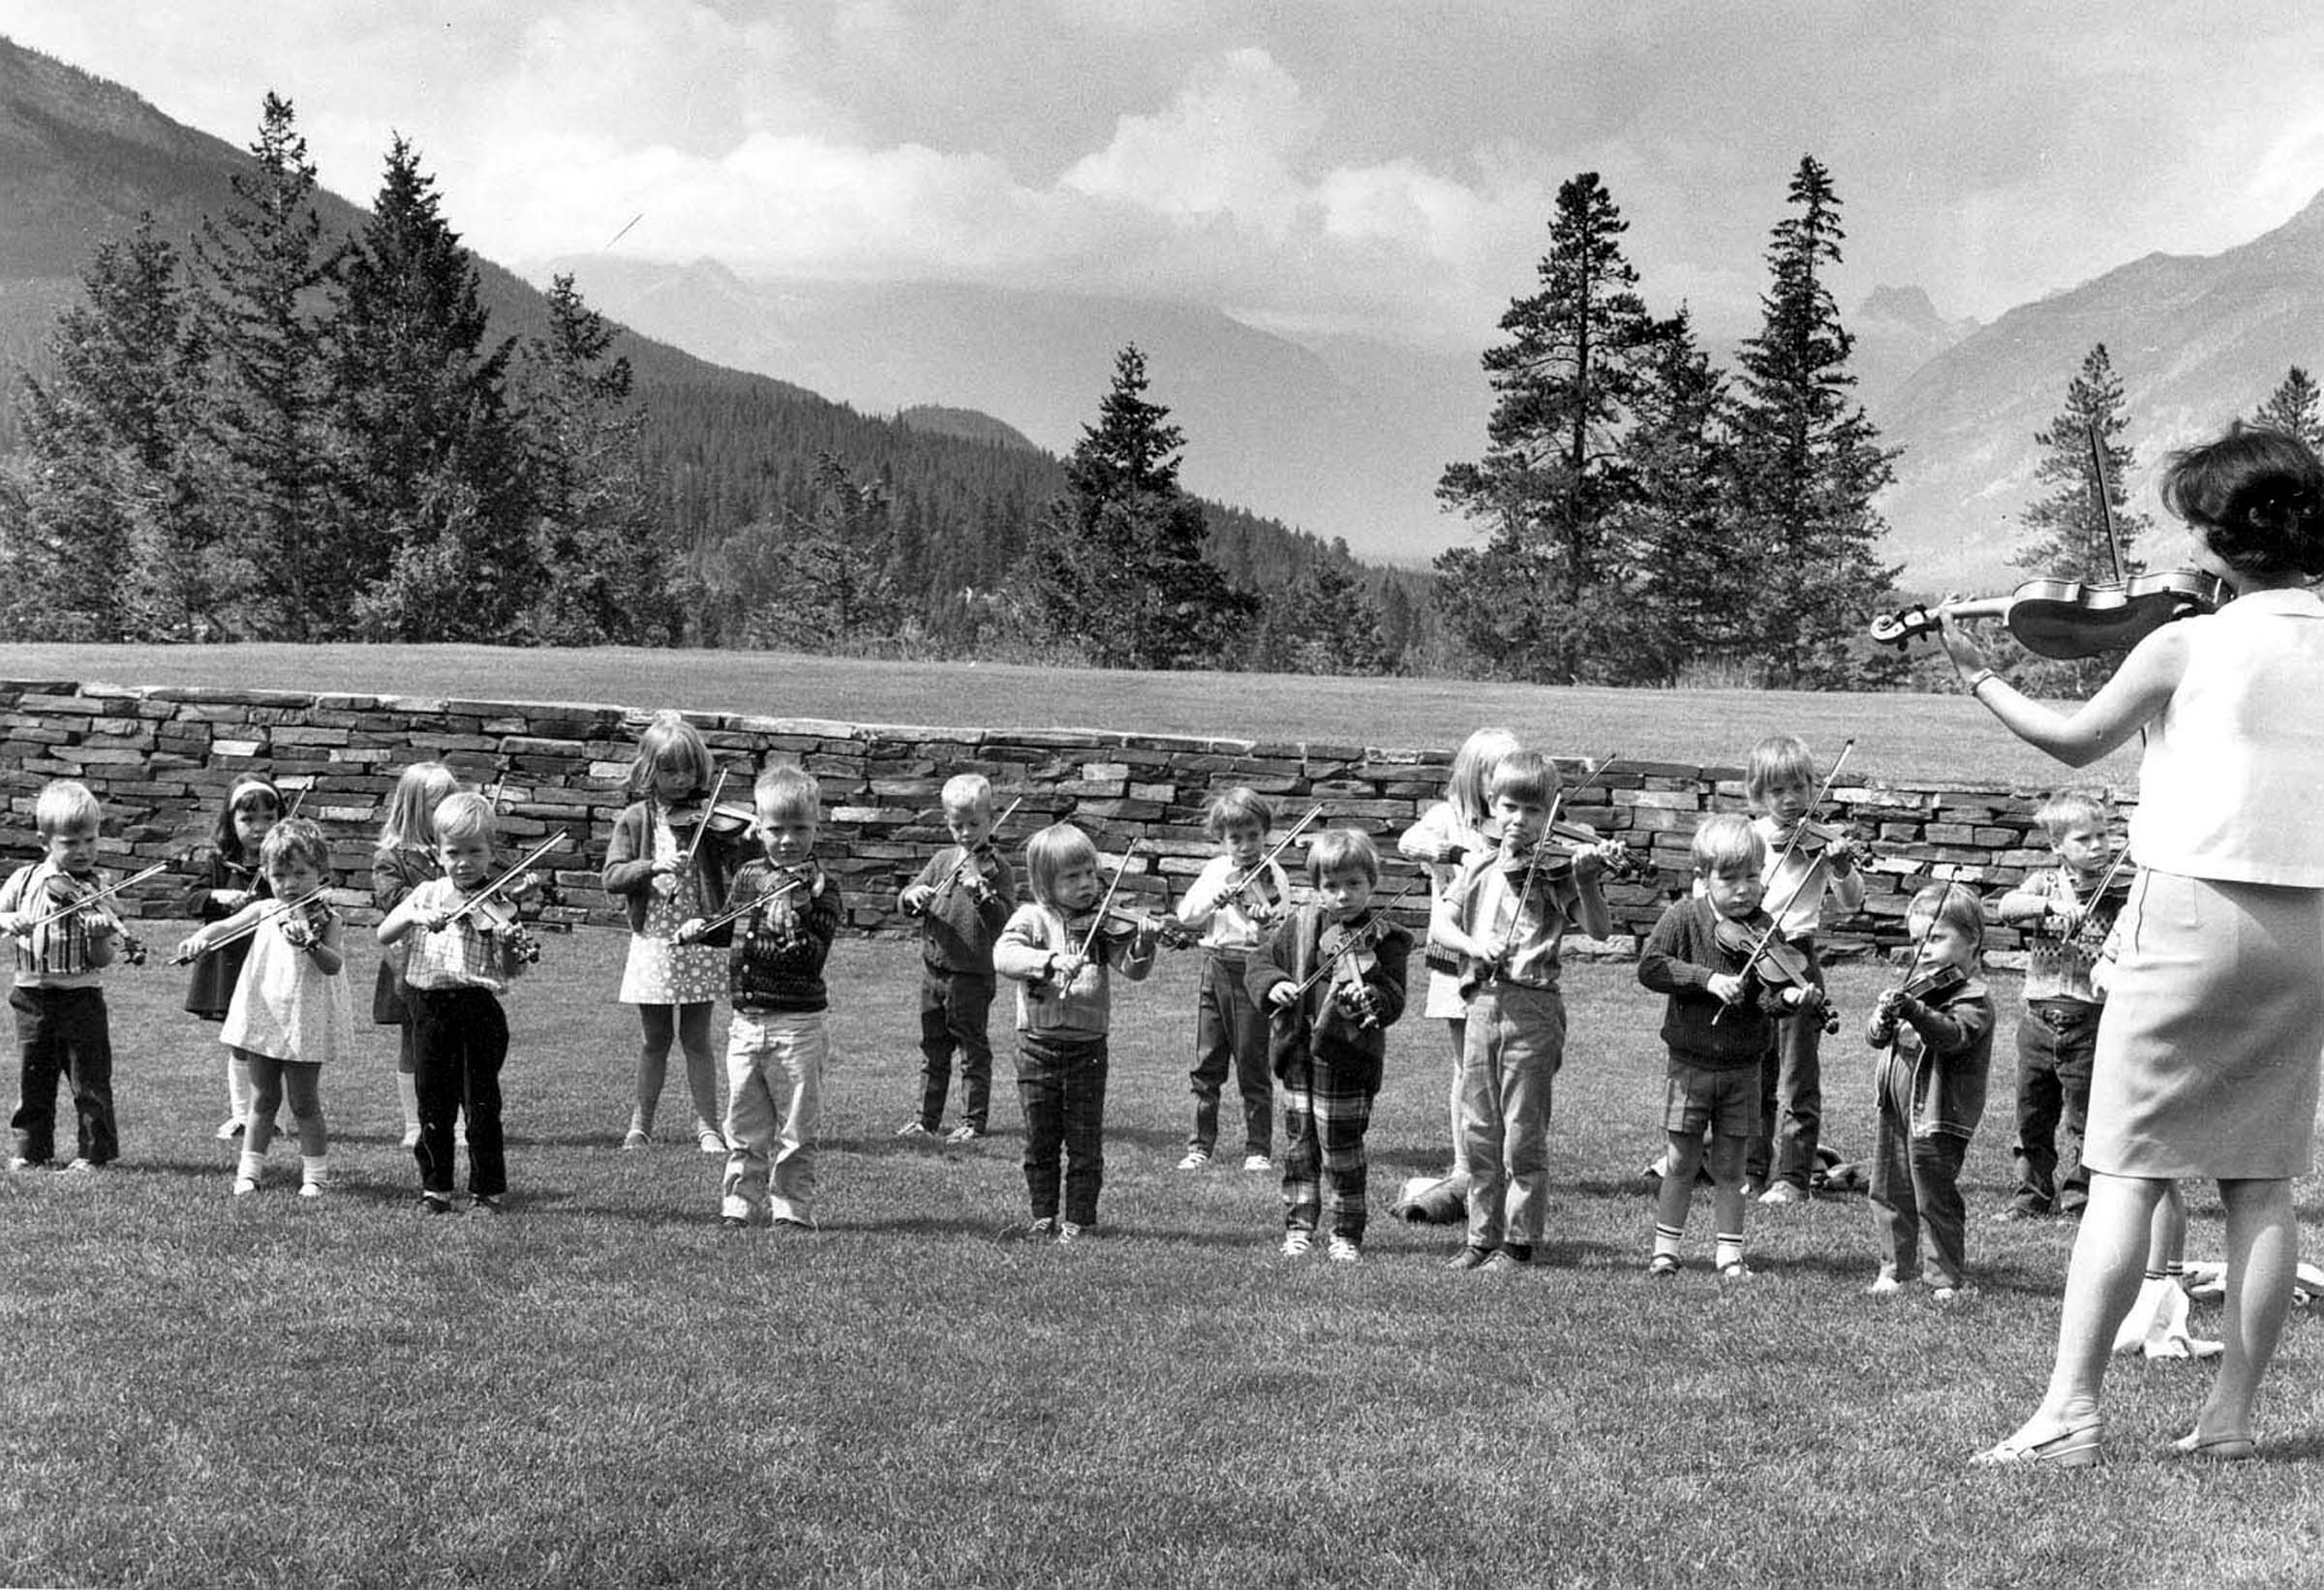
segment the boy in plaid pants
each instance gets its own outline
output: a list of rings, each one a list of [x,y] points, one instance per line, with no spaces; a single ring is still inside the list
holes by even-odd
[[[1299,909],[1269,933],[1246,966],[1246,984],[1255,1005],[1270,1014],[1270,1061],[1282,1090],[1286,1145],[1282,1162],[1286,1226],[1281,1252],[1290,1259],[1309,1252],[1328,1201],[1331,1224],[1329,1252],[1335,1262],[1360,1263],[1365,1227],[1367,1168],[1363,1140],[1382,1081],[1386,1028],[1403,1013],[1411,934],[1370,909],[1379,872],[1378,854],[1367,837],[1356,830],[1331,830],[1318,838],[1308,851],[1307,870],[1321,899]]]

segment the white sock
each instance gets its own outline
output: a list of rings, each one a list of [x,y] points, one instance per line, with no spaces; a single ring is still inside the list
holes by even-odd
[[[302,1155],[302,1178],[305,1182],[320,1185],[327,1183],[327,1155]]]
[[[1741,1234],[1719,1233],[1715,1239],[1715,1266],[1723,1269],[1731,1265],[1740,1265],[1743,1261],[1743,1238]]]
[[[255,1182],[261,1179],[263,1171],[263,1155],[245,1150],[238,1155],[237,1178]]]

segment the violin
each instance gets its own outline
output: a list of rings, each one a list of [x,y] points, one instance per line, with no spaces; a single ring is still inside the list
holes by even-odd
[[[114,954],[125,965],[144,965],[148,953],[145,945],[113,911],[102,907],[102,902],[168,870],[174,863],[166,860],[102,888],[61,871],[51,872],[42,885],[43,897],[50,908],[46,913],[21,926],[19,935],[29,938],[36,930],[83,914],[89,915],[88,932],[94,936],[115,938]]]
[[[2223,580],[2192,569],[2136,575],[2115,583],[2044,578],[2023,582],[2012,595],[1947,602],[1933,610],[1921,602],[1873,620],[1871,639],[1903,648],[1915,636],[1936,632],[1947,619],[2000,618],[2019,644],[2035,656],[2058,660],[2076,660],[2126,651],[2167,623],[2216,611],[2228,597]]]
[[[964,847],[961,858],[934,890],[936,898],[953,887],[964,887],[979,904],[992,903],[994,894],[982,869],[994,859],[999,833],[1023,803],[1024,797],[1020,794],[994,823],[984,838],[973,846]]]
[[[706,799],[688,801],[671,806],[665,812],[672,830],[699,830],[726,837],[746,833],[756,823],[755,811],[750,806],[734,803],[713,804]]]
[[[474,898],[464,909],[479,933],[496,941],[505,957],[512,963],[534,964],[539,961],[541,945],[521,920],[515,903],[503,896],[496,895],[486,898]]]
[[[1101,959],[1097,952],[1108,946],[1125,946],[1141,933],[1149,933],[1162,947],[1177,950],[1193,942],[1193,937],[1174,917],[1115,906],[1070,914],[1066,918],[1069,934],[1081,942],[1083,955]]]
[[[2064,936],[2069,947],[2095,959],[2128,899],[2135,872],[2124,871],[2129,852],[2125,849],[2118,853],[2086,899],[2076,893],[2076,903],[2082,907],[2082,917]]]
[[[1829,855],[1836,863],[1844,858],[1860,867],[1878,857],[1873,845],[1847,827],[1804,818],[1794,828],[1788,848],[1794,853],[1811,858]]]
[[[1319,964],[1293,989],[1293,998],[1283,1009],[1296,1009],[1318,981],[1330,980],[1333,1002],[1362,1027],[1377,1027],[1380,1011],[1377,993],[1363,978],[1378,965],[1372,947],[1392,923],[1391,912],[1417,885],[1410,879],[1391,898],[1368,907],[1369,916],[1354,928],[1338,922],[1328,924],[1318,934]]]
[[[1807,953],[1783,939],[1771,924],[1758,931],[1744,921],[1722,917],[1715,928],[1715,938],[1720,947],[1731,953],[1744,953],[1747,959],[1741,972],[1747,985],[1756,980],[1762,987],[1777,991],[1795,990],[1801,994],[1798,1007],[1802,1014],[1820,1014],[1824,1032],[1835,1035],[1841,1026],[1838,1013],[1815,978]]]
[[[319,890],[294,902],[285,902],[277,916],[285,939],[294,947],[304,949],[318,941],[337,918],[335,910]]]
[[[1961,966],[1950,962],[1927,964],[1915,968],[1896,992],[1903,996],[1929,1004],[1939,1003],[1949,997],[1969,982],[1969,973]]]

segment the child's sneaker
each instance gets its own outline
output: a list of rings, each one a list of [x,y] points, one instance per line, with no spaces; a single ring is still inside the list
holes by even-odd
[[[1359,1242],[1343,1235],[1334,1235],[1329,1239],[1328,1256],[1331,1262],[1351,1265],[1362,1263],[1362,1253]]]
[[[1875,1279],[1866,1289],[1866,1295],[1877,1297],[1893,1295],[1903,1290],[1904,1284],[1892,1267],[1882,1266]]]
[[[1282,1240],[1280,1251],[1283,1258],[1296,1259],[1303,1257],[1311,1251],[1313,1244],[1313,1233],[1306,1229],[1294,1227],[1287,1230]]]
[[[894,1135],[900,1139],[911,1139],[928,1137],[935,1135],[932,1128],[916,1118],[899,1128]]]
[[[1772,1183],[1756,1200],[1766,1207],[1808,1203],[1809,1196],[1805,1190],[1791,1182],[1779,1180]]]
[[[1093,1228],[1068,1220],[1059,1221],[1056,1230],[1055,1240],[1059,1245],[1075,1243],[1093,1234]]]
[[[1480,1266],[1480,1273],[1499,1275],[1514,1274],[1531,1269],[1533,1261],[1530,1248],[1516,1244],[1507,1244],[1493,1254]]]
[[[1719,1274],[1722,1281],[1734,1282],[1748,1281],[1754,1277],[1754,1272],[1740,1260],[1733,1260],[1720,1267]]]
[[[9,1162],[9,1168],[11,1172],[22,1172],[35,1168],[38,1162],[21,1155],[14,1155]]]
[[[746,1216],[734,1214],[722,1214],[719,1218],[722,1229],[738,1231],[747,1229],[749,1223]]]
[[[1651,1257],[1645,1269],[1650,1279],[1668,1279],[1676,1277],[1680,1272],[1681,1267],[1679,1259],[1674,1255],[1667,1253],[1658,1253]]]
[[[719,1131],[707,1125],[701,1125],[697,1127],[699,1151],[704,1154],[725,1155],[728,1151],[728,1145]]]
[[[799,1234],[812,1234],[819,1229],[815,1221],[810,1217],[795,1213],[788,1213],[772,1216],[771,1227],[779,1233]]]
[[[102,1170],[102,1164],[84,1156],[76,1158],[62,1169],[60,1174],[78,1177],[83,1176],[94,1176]]]
[[[624,1151],[629,1151],[643,1149],[649,1147],[651,1140],[649,1134],[641,1128],[633,1126],[627,1131],[621,1146]]]
[[[1485,1266],[1493,1256],[1493,1250],[1476,1245],[1468,1245],[1461,1248],[1446,1262],[1445,1268],[1458,1271],[1474,1270]]]
[[[997,1235],[1001,1240],[1053,1240],[1057,1235],[1057,1223],[1055,1217],[1045,1216],[1002,1227]]]
[[[245,1128],[245,1124],[241,1116],[232,1116],[221,1123],[214,1135],[218,1141],[231,1141],[243,1135]]]
[[[298,1195],[301,1199],[319,1199],[324,1196],[327,1188],[327,1181],[317,1178],[303,1179],[299,1188]]]
[[[1208,1149],[1198,1147],[1188,1149],[1181,1159],[1177,1162],[1177,1169],[1186,1171],[1199,1169],[1210,1162],[1211,1154]]]
[[[404,1128],[401,1138],[401,1146],[406,1148],[415,1147],[420,1140],[420,1129],[414,1125]],[[629,1146],[625,1142],[625,1147]]]
[[[473,1209],[476,1212],[498,1216],[505,1212],[505,1195],[486,1194],[475,1196],[472,1201]]]
[[[945,1141],[949,1144],[959,1145],[972,1143],[988,1135],[983,1128],[973,1123],[962,1122],[946,1134]]]
[[[257,1178],[247,1176],[237,1176],[232,1184],[232,1196],[239,1198],[254,1195],[259,1189],[260,1184]]]
[[[423,1192],[420,1197],[420,1213],[430,1216],[451,1216],[459,1213],[448,1193]]]
[[[1247,1155],[1242,1162],[1242,1169],[1246,1172],[1259,1173],[1271,1171],[1274,1167],[1270,1158],[1267,1153],[1254,1152]]]

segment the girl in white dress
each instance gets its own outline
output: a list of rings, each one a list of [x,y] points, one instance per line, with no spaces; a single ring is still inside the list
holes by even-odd
[[[232,1190],[237,1197],[258,1191],[278,1108],[287,1094],[299,1138],[302,1165],[300,1197],[319,1198],[327,1186],[327,1128],[319,1094],[322,1064],[347,1053],[352,1042],[352,1003],[344,972],[341,923],[321,894],[330,870],[327,841],[314,822],[293,817],[271,828],[260,845],[260,865],[274,898],[255,901],[232,916],[203,928],[179,944],[179,959],[189,960],[239,934],[251,943],[222,1028],[222,1040],[249,1069],[254,1096]]]

